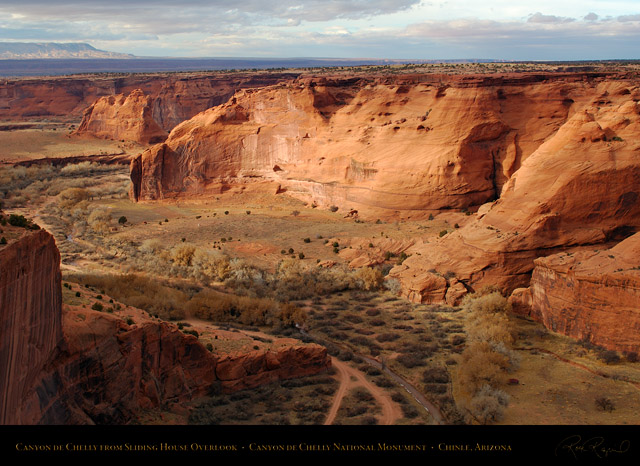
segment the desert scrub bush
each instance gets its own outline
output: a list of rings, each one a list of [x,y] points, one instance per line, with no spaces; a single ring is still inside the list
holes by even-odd
[[[479,296],[475,294],[466,296],[463,300],[462,305],[463,309],[469,313],[465,323],[470,341],[488,341],[496,343],[502,342],[506,345],[511,345],[514,340],[514,334],[513,327],[508,316],[510,309],[510,305],[505,297],[497,292],[493,292],[488,294]]]
[[[182,266],[187,267],[192,266],[192,262],[196,249],[194,246],[185,244],[173,248],[172,253],[172,258],[175,264]]]
[[[510,396],[503,391],[492,387],[488,385],[483,385],[477,393],[473,397],[466,407],[467,412],[472,419],[478,423],[484,425],[501,420],[504,414],[504,410],[508,405]]]
[[[401,336],[399,334],[391,333],[384,333],[379,335],[374,339],[381,343],[386,342],[390,342],[398,340]]]
[[[619,363],[621,359],[619,354],[616,351],[612,350],[603,350],[598,353],[598,359],[599,359],[607,364],[612,364]]]
[[[110,213],[105,209],[99,208],[92,211],[87,218],[87,223],[92,230],[96,233],[100,234],[104,234],[109,232],[110,225],[112,218]]]
[[[194,277],[201,280],[207,280],[224,281],[229,277],[230,269],[230,262],[229,258],[218,251],[215,251],[211,249],[205,249],[197,248],[194,253],[192,260],[193,274]]]
[[[485,384],[496,388],[504,384],[506,380],[506,373],[510,366],[509,358],[506,356],[495,351],[488,342],[476,342],[469,345],[461,355],[461,359],[458,368],[458,382],[462,390],[469,395],[473,395],[481,389]]]
[[[397,356],[396,361],[403,365],[405,367],[410,369],[415,367],[422,366],[426,364],[423,358],[419,355],[408,353],[403,353]]]
[[[165,243],[159,239],[155,238],[151,238],[143,241],[140,246],[140,250],[145,253],[150,254],[156,254],[165,249]]]
[[[602,411],[611,412],[615,410],[615,406],[613,402],[608,398],[603,396],[596,398],[595,403],[596,407],[600,410]]]
[[[450,379],[448,371],[445,368],[437,367],[426,369],[422,374],[424,383],[431,383],[444,384],[449,383]]]
[[[409,419],[413,419],[417,417],[418,417],[419,413],[418,409],[414,406],[410,404],[406,403],[402,404],[401,405],[401,409],[405,418]]]
[[[356,278],[359,288],[365,290],[379,290],[383,282],[384,278],[380,269],[371,267],[362,267],[356,271]]]
[[[68,188],[61,191],[58,195],[58,201],[57,199],[58,206],[64,209],[68,209],[76,207],[80,202],[89,200],[91,196],[89,190],[82,188]]]
[[[100,289],[120,302],[146,311],[151,314],[166,320],[178,320],[184,318],[184,307],[190,297],[181,291],[162,284],[159,280],[132,274],[122,275],[102,275],[80,274],[72,276],[71,281],[84,284],[86,288],[96,288]]]

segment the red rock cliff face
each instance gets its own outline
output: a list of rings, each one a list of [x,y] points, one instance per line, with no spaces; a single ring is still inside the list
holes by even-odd
[[[145,96],[142,90],[138,89],[133,91],[127,96],[120,94],[115,96],[103,97],[99,99],[91,106],[85,110],[82,121],[75,133],[76,135],[90,134],[99,138],[134,141],[143,144],[162,142],[166,138],[167,134],[152,117],[152,100],[149,96]]]
[[[259,351],[223,356],[211,353],[201,345],[195,337],[183,333],[174,324],[150,322],[130,326],[114,315],[87,310],[62,310],[60,264],[60,256],[52,236],[44,231],[38,231],[0,249],[0,424],[111,424],[126,423],[142,408],[165,407],[207,394],[215,382],[228,392],[251,387],[277,380],[314,374],[330,367],[330,359],[325,348],[318,345],[304,345],[293,342],[274,351]]]
[[[640,234],[636,234],[610,249],[597,251],[593,250],[556,254],[535,260],[535,266],[529,288],[516,290],[511,300],[524,313],[543,323],[547,328],[574,338],[588,341],[609,349],[626,352],[640,352]]]
[[[24,395],[37,381],[43,368],[48,364],[62,338],[61,293],[60,256],[53,237],[43,230],[30,234],[0,250],[0,424],[17,424],[23,421],[21,410],[24,402]]]
[[[503,187],[498,200],[481,208],[476,221],[424,247],[420,256],[414,255],[390,273],[405,283],[405,294],[415,301],[422,301],[432,294],[433,287],[427,278],[434,271],[441,276],[451,272],[469,286],[497,285],[507,293],[516,288],[528,285],[535,258],[574,248],[597,244],[614,244],[640,229],[640,205],[639,199],[640,160],[637,156],[640,146],[637,135],[640,130],[640,89],[636,81],[614,80],[592,83],[581,83],[575,91],[584,97],[574,98],[572,86],[564,87],[572,101],[567,120],[558,119],[553,124],[557,129],[528,157]]]
[[[540,82],[532,77],[481,80],[461,77],[416,76],[408,78],[335,79],[313,78],[301,79],[292,84],[239,92],[227,103],[204,112],[174,128],[165,144],[154,146],[132,163],[133,199],[149,200],[207,195],[219,188],[220,183],[241,183],[250,180],[271,180],[279,184],[291,194],[319,205],[336,205],[357,208],[364,212],[374,209],[424,211],[477,205],[496,198],[505,182],[542,143],[553,136],[575,111],[574,104],[581,106],[592,96],[594,84],[576,83],[576,76]]]
[[[42,409],[34,421],[46,424],[119,424],[128,422],[142,408],[166,407],[206,395],[216,383],[226,392],[254,387],[277,380],[314,374],[330,367],[330,361],[325,348],[315,345],[294,345],[271,352],[259,351],[243,354],[221,356],[208,351],[193,336],[182,333],[173,323],[146,323],[130,326],[117,317],[93,311],[66,311],[64,321],[65,339],[55,369],[44,376],[34,395]]]
[[[127,95],[138,88],[153,99],[151,111],[153,120],[164,130],[168,131],[181,122],[208,108],[223,103],[238,89],[250,87],[263,86],[294,79],[298,74],[265,72],[258,74],[241,73],[227,74],[222,73],[156,74],[149,75],[137,74],[125,77],[110,77],[92,76],[84,78],[70,77],[5,80],[0,87],[0,120],[10,120],[43,117],[67,117],[75,119],[82,117],[84,110],[101,97],[123,94]]]

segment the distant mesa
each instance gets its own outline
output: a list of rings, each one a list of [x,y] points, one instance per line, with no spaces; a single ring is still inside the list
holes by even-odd
[[[0,42],[0,59],[125,59],[134,58],[134,55],[99,50],[86,43],[52,43],[54,42],[40,43],[10,42]]]

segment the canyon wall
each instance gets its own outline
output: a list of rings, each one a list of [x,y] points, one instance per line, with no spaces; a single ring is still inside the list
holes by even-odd
[[[413,75],[409,76],[366,78],[307,78],[258,90],[241,90],[225,104],[208,110],[175,127],[165,143],[155,146],[136,159],[132,165],[133,199],[148,200],[209,195],[220,190],[220,185],[264,180],[279,184],[287,193],[318,205],[334,205],[363,211],[423,211],[468,207],[496,199],[505,183],[529,156],[593,97],[597,83],[583,80],[582,76],[571,75],[546,79],[536,76],[514,76],[506,78],[481,78],[470,76]]]
[[[224,391],[230,392],[284,379],[318,373],[330,367],[330,360],[325,347],[292,341],[273,350],[260,350],[223,355],[210,352],[194,336],[183,333],[176,325],[162,322],[145,322],[129,325],[116,315],[83,309],[63,309],[61,289],[60,256],[52,235],[41,230],[36,232],[25,232],[22,237],[0,249],[0,424],[117,424],[129,422],[141,409],[160,407],[165,408],[204,395],[217,386]]]
[[[174,324],[151,322],[129,325],[119,317],[95,311],[67,310],[64,315],[64,344],[54,369],[45,375],[35,392],[41,411],[31,420],[45,424],[122,424],[131,420],[140,410],[161,407],[170,410],[172,406],[207,394],[214,389],[229,392],[250,388],[278,380],[314,374],[324,370],[330,366],[330,359],[325,348],[318,345],[291,344],[274,351],[254,351],[223,356],[209,351],[194,336],[183,333]]]
[[[414,255],[392,270],[390,274],[406,284],[404,294],[416,302],[425,302],[432,294],[432,275],[455,277],[472,289],[493,284],[508,294],[514,289],[528,285],[535,258],[563,251],[575,250],[597,244],[609,247],[640,230],[640,209],[638,181],[640,177],[640,141],[636,138],[640,128],[640,89],[637,81],[613,80],[597,83],[584,83],[580,86],[589,98],[579,106],[574,99],[567,121],[558,121],[557,130],[523,161],[521,166],[503,186],[499,199],[480,208],[476,220],[423,247],[419,255]]]
[[[28,234],[4,247],[0,248],[0,424],[15,424],[21,422],[21,410],[24,394],[36,384],[43,369],[51,360],[63,338],[62,328],[60,256],[53,237],[47,232],[41,230],[34,233]]]
[[[82,121],[74,134],[90,134],[98,138],[133,141],[145,144],[161,142],[166,139],[167,134],[152,117],[152,105],[153,101],[150,96],[144,94],[142,90],[136,89],[127,96],[123,94],[99,98],[96,102],[85,110]]]
[[[510,299],[516,312],[529,316],[542,323],[551,330],[613,350],[640,353],[640,234],[635,234],[612,248],[601,250],[590,249],[573,253],[561,253],[537,259],[529,288],[516,290]]]
[[[30,118],[65,118],[73,121],[81,118],[85,110],[101,97],[123,94],[127,95],[138,88],[153,99],[151,114],[153,119],[163,130],[168,131],[181,122],[208,108],[223,103],[239,89],[263,86],[293,79],[299,75],[297,73],[266,72],[256,73],[226,73],[222,72],[200,73],[174,73],[164,74],[96,75],[47,78],[28,78],[3,80],[0,90],[0,120],[22,120]]]
[[[369,78],[302,78],[294,82],[255,90],[242,90],[224,104],[201,113],[174,128],[166,142],[152,147],[131,161],[132,199],[144,201],[212,196],[232,184],[267,182],[273,192],[285,192],[315,205],[358,209],[360,214],[372,218],[403,212],[430,212],[481,206],[476,221],[425,246],[390,274],[402,281],[405,295],[417,302],[444,302],[448,287],[495,285],[507,293],[528,283],[535,259],[570,247],[619,241],[640,228],[638,140],[640,91],[637,80],[624,76],[572,74],[526,75],[506,76],[447,76],[421,75]]]

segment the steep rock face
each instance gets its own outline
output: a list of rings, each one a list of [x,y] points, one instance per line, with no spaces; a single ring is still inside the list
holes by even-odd
[[[85,78],[69,77],[5,80],[0,88],[0,120],[11,120],[44,117],[65,117],[76,119],[82,117],[84,110],[101,97],[123,94],[127,95],[136,89],[140,89],[152,98],[152,118],[163,130],[168,131],[181,122],[210,107],[223,103],[238,89],[269,85],[294,79],[298,74],[290,73],[264,72],[256,74],[246,73],[212,73],[167,74],[135,74],[124,77],[89,76]]]
[[[577,339],[585,340],[612,350],[636,353],[640,351],[640,234],[635,234],[612,248],[605,250],[587,250],[574,253],[561,253],[536,259],[530,287],[515,293],[511,300],[521,312],[529,315],[552,330]]]
[[[574,100],[568,121],[558,123],[558,130],[535,150],[503,187],[499,200],[480,209],[476,221],[424,247],[420,256],[413,256],[391,271],[391,275],[406,283],[426,270],[434,270],[440,274],[452,273],[469,286],[497,285],[508,293],[518,287],[527,286],[534,263],[534,259],[567,249],[596,244],[612,244],[640,229],[640,206],[639,198],[640,160],[637,156],[640,146],[637,135],[640,130],[640,89],[635,81],[604,81],[592,87],[582,84],[582,93],[588,88],[590,97],[588,103],[579,105]],[[428,286],[412,298],[419,302],[430,293]],[[412,293],[412,289],[405,287],[405,295]]]
[[[104,139],[119,139],[138,142],[144,144],[163,142],[167,134],[152,117],[151,97],[145,96],[142,90],[138,89],[133,91],[127,96],[123,94],[100,98],[91,106],[85,110],[82,121],[74,134],[78,135],[89,134]]]
[[[411,77],[344,79],[304,78],[292,84],[239,92],[226,104],[208,110],[174,128],[166,142],[143,153],[132,164],[132,196],[136,201],[208,195],[218,191],[221,183],[240,183],[255,180],[271,180],[292,195],[319,205],[335,205],[359,209],[364,213],[382,209],[388,212],[414,210],[425,211],[478,205],[496,198],[504,184],[520,165],[571,116],[573,103],[587,100],[595,84],[585,84],[574,76],[539,81],[530,76],[495,79],[421,75]]]
[[[64,322],[65,341],[55,369],[44,376],[34,395],[43,411],[33,420],[45,424],[115,424],[126,423],[142,408],[166,407],[207,394],[216,382],[227,392],[254,387],[277,380],[317,373],[329,367],[330,361],[325,348],[315,345],[292,345],[273,352],[261,351],[231,355],[217,355],[206,350],[194,336],[185,334],[172,324],[150,322],[129,326],[117,317],[93,311],[66,311]]]
[[[60,256],[53,237],[42,230],[27,235],[0,250],[0,424],[14,424],[22,422],[21,411],[24,395],[36,382],[43,368],[48,364],[58,345],[62,341],[61,292]]]
[[[229,355],[217,355],[205,349],[194,336],[183,333],[174,324],[153,322],[129,325],[115,315],[87,310],[62,309],[60,256],[53,237],[41,229],[35,233],[27,231],[21,237],[0,249],[0,424],[110,424],[127,422],[142,408],[163,407],[206,394],[214,383],[219,383],[223,390],[230,391],[253,387],[276,380],[317,373],[331,366],[326,348],[317,345],[305,345],[292,341],[272,351],[254,351]]]

